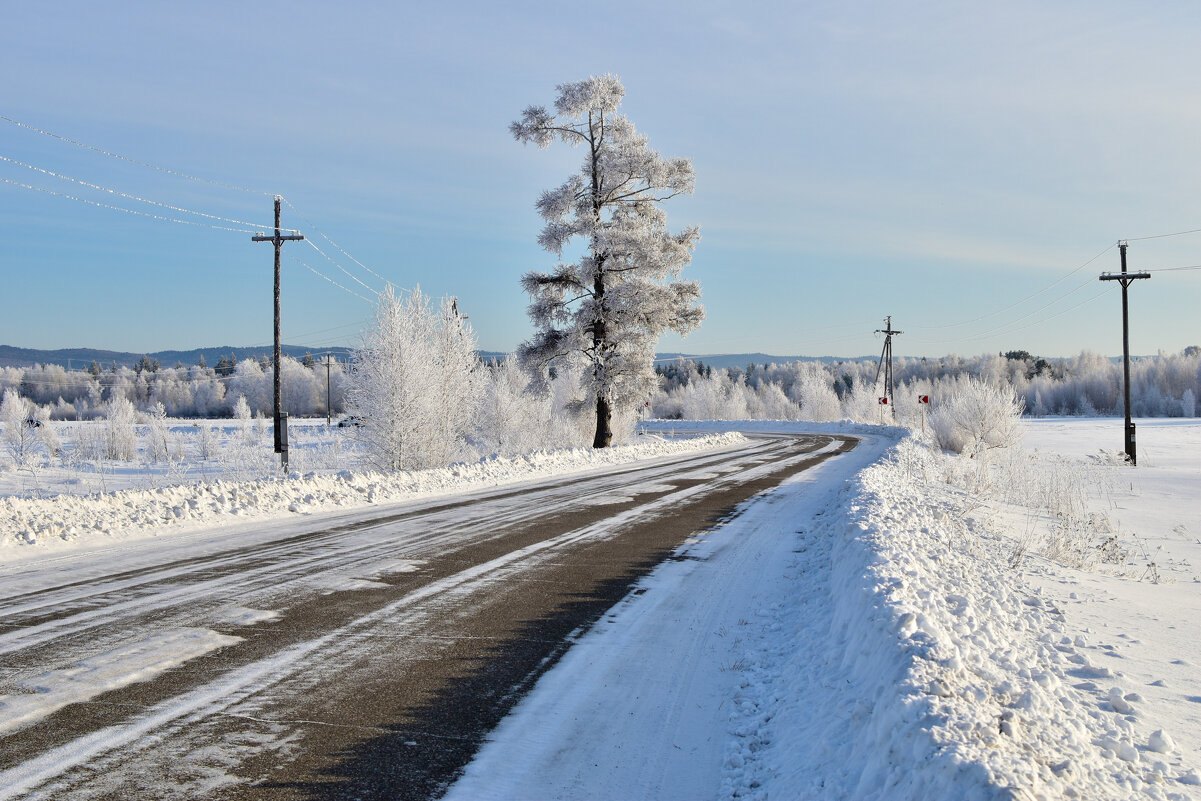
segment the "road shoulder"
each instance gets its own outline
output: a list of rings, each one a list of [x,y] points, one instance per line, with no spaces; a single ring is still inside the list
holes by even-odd
[[[727,793],[755,780],[742,768],[743,752],[761,738],[771,699],[767,697],[783,630],[798,598],[829,577],[820,551],[807,552],[804,533],[836,500],[849,478],[881,455],[892,439],[868,437],[853,451],[802,472],[744,506],[738,516],[687,543],[579,640],[498,728],[445,798],[451,799],[656,797],[685,799],[711,796],[722,785]]]

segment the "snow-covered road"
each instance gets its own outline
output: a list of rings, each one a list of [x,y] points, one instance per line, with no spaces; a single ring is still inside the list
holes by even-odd
[[[482,736],[569,644],[683,540],[730,513],[734,505],[853,444],[848,436],[770,437],[525,485],[400,505],[203,531],[21,561],[6,566],[0,592],[0,798],[206,798],[296,798],[349,792],[364,797],[429,797],[471,754]]]

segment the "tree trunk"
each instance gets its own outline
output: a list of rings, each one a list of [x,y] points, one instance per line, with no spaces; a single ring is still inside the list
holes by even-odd
[[[605,292],[604,265],[608,255],[600,250],[596,235],[592,237],[590,248],[593,259],[594,278],[593,299],[596,305],[598,317],[592,325],[593,358],[603,363],[608,357],[607,320],[605,316],[604,298]],[[597,229],[601,228],[602,208],[599,180],[599,144],[596,129],[598,123],[589,111],[591,163],[590,171],[593,221]],[[597,390],[596,409],[596,426],[593,448],[605,448],[611,445],[613,437],[611,424],[612,411],[605,393],[607,387],[602,387]],[[599,123],[603,137],[603,114]]]
[[[613,436],[611,425],[612,412],[609,402],[602,395],[598,393],[596,407],[596,428],[593,445],[594,448],[603,448],[608,447],[612,444]]]

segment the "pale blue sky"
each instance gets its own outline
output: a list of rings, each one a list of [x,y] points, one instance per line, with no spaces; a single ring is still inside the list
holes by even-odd
[[[514,143],[506,127],[528,104],[552,104],[556,84],[613,71],[627,86],[625,112],[663,154],[693,159],[697,193],[667,204],[669,225],[701,224],[703,235],[688,275],[701,282],[709,318],[690,338],[664,337],[660,350],[825,355],[876,355],[885,314],[905,333],[893,345],[896,355],[975,354],[1020,348],[1044,355],[1121,352],[1119,288],[1095,277],[1118,266],[1117,249],[1066,277],[1117,240],[1201,228],[1201,8],[1192,3],[461,3],[75,3],[6,5],[0,36],[0,114],[137,160],[287,198],[323,233],[396,286],[457,295],[486,349],[509,350],[530,333],[519,276],[554,260],[538,248],[535,198],[577,168],[581,153],[561,145],[544,152]],[[7,288],[0,343],[39,348],[86,346],[135,351],[265,343],[271,338],[271,249],[247,235],[138,217],[0,183],[0,270]],[[270,223],[270,197],[183,179],[109,157],[0,121],[0,155],[161,203],[256,223]],[[372,307],[293,261],[292,255],[361,295],[369,292],[303,243],[284,246],[284,340],[301,345],[353,344]],[[1201,271],[1165,272],[1132,287],[1132,350],[1143,354],[1201,343]],[[1131,268],[1168,268],[1201,264],[1200,234],[1130,242]],[[0,178],[174,216],[170,214],[0,161]],[[324,250],[372,288],[381,283],[318,237]],[[285,206],[284,225],[315,231]]]

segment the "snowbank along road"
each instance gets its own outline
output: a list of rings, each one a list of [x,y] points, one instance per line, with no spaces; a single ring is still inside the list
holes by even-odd
[[[309,517],[273,539],[215,530],[202,547],[179,551],[154,540],[34,560],[6,567],[0,588],[0,798],[210,798],[239,799],[428,798],[441,792],[473,755],[484,737],[572,642],[687,539],[735,514],[739,504],[810,466],[856,446],[853,436],[823,435],[759,437],[737,447],[646,462],[605,472],[383,509],[376,514]]]

